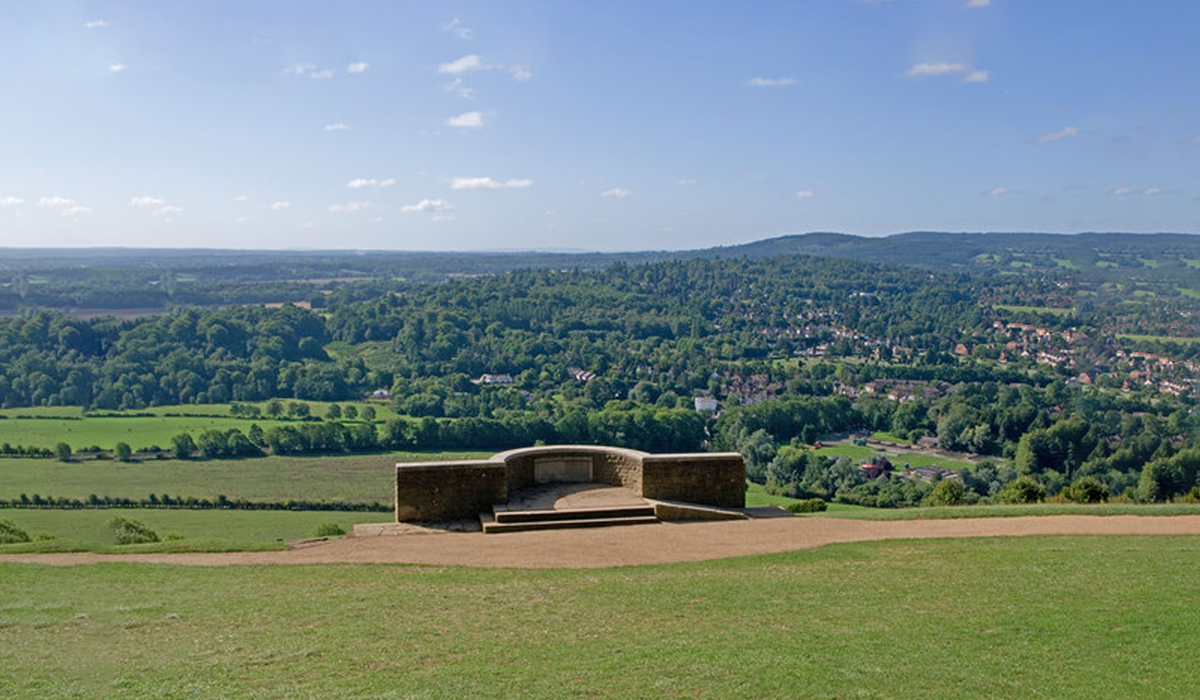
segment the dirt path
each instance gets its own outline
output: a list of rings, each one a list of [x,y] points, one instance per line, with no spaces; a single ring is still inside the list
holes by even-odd
[[[0,555],[0,561],[63,565],[89,564],[115,561],[207,566],[267,564],[391,563],[528,568],[591,568],[696,561],[812,548],[832,543],[891,539],[1047,535],[1200,535],[1200,516],[1061,516],[898,521],[889,522],[825,518],[790,518],[679,524],[673,523],[593,529],[511,533],[492,535],[456,532],[418,535],[345,538],[285,551],[254,552],[159,554],[123,554],[61,553]]]

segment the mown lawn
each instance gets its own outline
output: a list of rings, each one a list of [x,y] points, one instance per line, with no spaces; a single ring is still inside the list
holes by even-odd
[[[398,462],[489,457],[493,452],[419,452],[307,457],[274,456],[236,460],[151,460],[128,464],[112,461],[59,462],[52,459],[0,459],[0,499],[16,499],[22,494],[86,499],[89,494],[145,499],[150,493],[211,499],[222,494],[231,499],[262,501],[300,500],[391,503],[394,490],[394,465]]]
[[[195,568],[126,564],[58,568],[0,563],[0,687],[7,698],[648,698],[915,698],[923,700],[978,698],[1194,698],[1197,679],[1193,651],[1200,642],[1200,537],[1029,537],[843,544],[805,551],[703,563],[596,570],[506,570],[374,565],[284,566]]]

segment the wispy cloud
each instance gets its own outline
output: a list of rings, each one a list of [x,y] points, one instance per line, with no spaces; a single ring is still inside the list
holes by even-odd
[[[80,205],[75,205],[66,208],[61,211],[61,215],[65,217],[78,219],[79,215],[89,213],[93,210],[89,207]]]
[[[677,181],[676,184],[679,186],[692,186],[699,185],[700,183],[699,179],[689,178],[685,178]]]
[[[476,129],[484,127],[484,118],[483,113],[476,111],[467,112],[457,116],[448,118],[445,123],[447,126],[459,128],[469,128]]]
[[[161,207],[160,207],[151,212],[152,215],[158,217],[169,217],[174,214],[180,213],[184,210],[180,207],[172,205],[166,205]]]
[[[454,75],[460,75],[467,72],[483,70],[490,70],[492,67],[483,64],[479,56],[472,54],[467,55],[448,63],[441,64],[438,69],[439,73]]]
[[[973,70],[968,72],[962,77],[962,82],[969,83],[978,83],[987,82],[990,78],[990,71],[984,70]]]
[[[991,0],[965,0],[962,4],[963,7],[968,8],[982,8],[987,7],[991,5]]]
[[[1151,187],[1143,190],[1142,194],[1148,196],[1155,196],[1160,194],[1164,191],[1158,187]]]
[[[407,213],[424,213],[447,212],[453,211],[454,207],[447,201],[442,199],[424,199],[415,204],[407,205],[402,207],[401,211]]]
[[[599,193],[599,196],[606,197],[621,198],[625,198],[633,196],[635,192],[631,190],[623,188],[611,188],[613,189],[606,190]]]
[[[108,21],[101,19],[94,19],[96,20],[91,20],[84,23],[83,26],[88,29],[105,28],[109,27],[110,25]]]
[[[773,78],[755,77],[746,82],[748,86],[755,87],[778,87],[796,85],[798,81],[796,79],[789,77]]]
[[[520,188],[526,188],[532,186],[533,182],[531,179],[510,179],[502,181],[496,180],[490,177],[457,177],[452,179],[451,189],[458,190],[494,190]]]
[[[471,40],[474,36],[474,31],[463,25],[459,17],[454,19],[440,27],[442,31],[451,33],[457,37],[464,40]]]
[[[817,197],[817,193],[812,190],[799,190],[793,193],[792,197],[798,199],[813,199]]]
[[[267,208],[274,211],[279,211],[287,209],[291,206],[291,202],[287,201],[276,201],[267,206]]]
[[[334,74],[333,70],[327,69],[310,72],[309,77],[313,79],[324,80],[331,79]]]
[[[369,64],[365,62],[350,63],[346,68],[347,73],[352,74],[362,74],[369,68]]]
[[[166,204],[165,200],[149,196],[137,196],[132,198],[129,203],[132,206],[139,208],[144,208],[159,207]]]
[[[911,66],[906,72],[907,76],[916,78],[931,77],[935,77],[949,75],[956,75],[964,73],[968,68],[962,63],[954,63],[942,62],[940,63],[922,63]]]
[[[1079,130],[1073,126],[1068,126],[1058,131],[1041,135],[1033,140],[1032,143],[1037,144],[1043,144],[1076,136]]]
[[[353,189],[372,187],[389,187],[395,185],[397,181],[393,178],[381,179],[356,178],[348,182],[346,186]]]
[[[335,204],[328,207],[328,211],[334,213],[342,213],[362,211],[371,208],[370,202],[364,201],[353,201],[350,202]]]
[[[528,68],[520,66],[515,66],[508,69],[508,71],[514,80],[521,82],[527,81],[533,77],[532,73]]]
[[[457,77],[442,87],[446,92],[452,92],[462,98],[469,100],[473,100],[475,96],[474,89],[467,87],[462,79]]]
[[[54,196],[41,197],[38,202],[39,206],[48,207],[67,207],[75,204],[74,200],[56,195]]]
[[[109,66],[108,69],[110,72],[117,73],[125,72],[129,69],[128,65],[121,63],[117,63]]]
[[[1010,191],[1005,187],[994,187],[984,193],[984,196],[999,197],[1007,195]]]
[[[25,200],[17,197],[9,196],[0,198],[0,207],[11,207],[18,206],[24,203]]]
[[[1128,187],[1119,187],[1112,190],[1108,193],[1111,196],[1122,197],[1131,194],[1132,190]]]
[[[334,75],[334,71],[330,69],[318,69],[314,64],[308,63],[296,63],[283,69],[282,73],[286,75],[303,76],[307,76],[313,79],[324,80],[331,79]]]
[[[338,122],[325,125],[323,128],[326,131],[342,131],[349,130],[350,126],[343,122]]]

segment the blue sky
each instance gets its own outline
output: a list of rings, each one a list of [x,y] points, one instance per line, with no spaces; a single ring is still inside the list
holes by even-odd
[[[1171,0],[807,0],[803,2],[425,2],[169,1],[87,2],[8,0],[0,4],[0,246],[129,246],[455,250],[547,248],[615,250],[707,247],[814,230],[880,235],[903,231],[1200,231],[1200,3]]]

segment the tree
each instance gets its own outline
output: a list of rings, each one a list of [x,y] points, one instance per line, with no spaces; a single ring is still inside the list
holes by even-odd
[[[997,495],[997,500],[1004,503],[1024,504],[1041,502],[1045,498],[1046,490],[1042,484],[1030,476],[1021,476],[1006,485]]]
[[[355,420],[358,416],[358,410],[355,406],[351,404],[346,406],[342,411],[342,415],[348,420]]]
[[[373,406],[367,405],[362,408],[360,414],[363,420],[369,423],[374,421],[376,417],[376,411]]]
[[[308,403],[302,402],[290,402],[287,407],[287,412],[290,417],[303,419],[309,417],[311,409]]]
[[[190,434],[185,432],[172,437],[173,453],[176,459],[188,459],[197,449],[196,443]]]
[[[961,479],[942,479],[937,483],[930,494],[925,500],[925,505],[932,506],[953,506],[960,505],[964,502],[966,491]]]
[[[114,455],[117,460],[123,462],[130,462],[132,458],[132,450],[129,444],[125,442],[117,442],[114,449]]]
[[[343,414],[342,408],[338,404],[334,403],[328,406],[325,417],[330,420],[339,420]]]
[[[283,403],[277,399],[272,399],[267,404],[265,409],[268,416],[273,417],[278,417],[283,414],[284,410]]]
[[[1089,476],[1085,476],[1078,479],[1062,492],[1069,501],[1080,503],[1099,503],[1107,500],[1109,496],[1109,491],[1107,487],[1096,479]]]
[[[54,451],[56,458],[60,461],[65,462],[70,461],[72,454],[72,448],[67,442],[58,442],[55,446]]]

